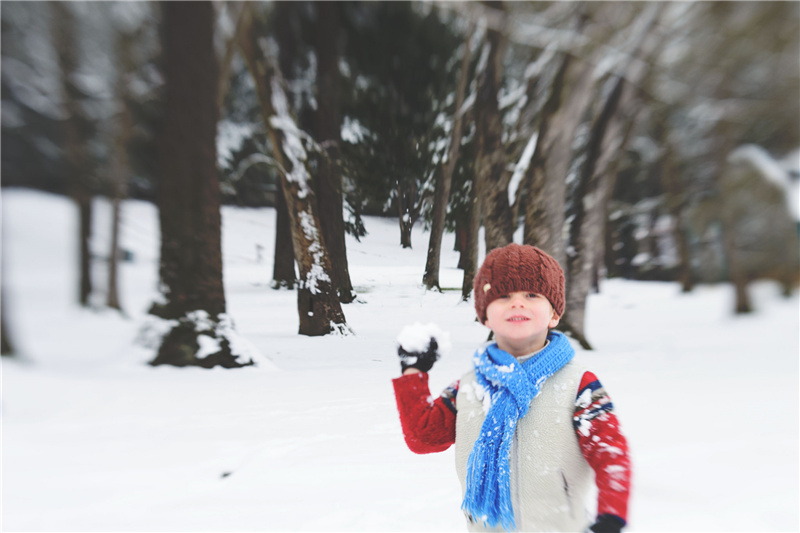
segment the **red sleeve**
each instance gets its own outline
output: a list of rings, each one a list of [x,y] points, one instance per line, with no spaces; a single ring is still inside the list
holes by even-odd
[[[631,479],[631,467],[627,442],[620,429],[611,400],[595,375],[586,371],[581,382],[576,401],[573,421],[583,455],[594,470],[598,489],[598,515],[607,514],[614,515],[627,522],[627,510]]]
[[[456,418],[455,409],[450,399],[445,395],[435,399],[430,395],[427,373],[416,373],[399,377],[393,380],[393,384],[402,428],[406,443],[412,452],[420,454],[439,452],[446,450],[455,442],[455,422]],[[452,390],[453,386],[447,389]]]

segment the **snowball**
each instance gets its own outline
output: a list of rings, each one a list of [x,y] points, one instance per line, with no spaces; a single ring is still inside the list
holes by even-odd
[[[450,337],[449,333],[442,330],[434,323],[422,324],[416,321],[415,323],[404,327],[396,338],[397,343],[407,352],[423,352],[427,351],[431,338],[435,338],[437,342],[440,356],[446,355],[451,348]]]

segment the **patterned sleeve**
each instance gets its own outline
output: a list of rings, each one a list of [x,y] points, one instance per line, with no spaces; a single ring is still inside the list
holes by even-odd
[[[402,428],[406,443],[412,452],[422,454],[440,452],[450,447],[455,441],[455,428],[456,412],[455,401],[458,389],[458,381],[445,389],[441,396],[435,399],[430,395],[427,373],[416,373],[399,377],[393,380],[393,384]]]
[[[627,508],[630,488],[631,468],[627,442],[620,429],[618,420],[613,411],[613,405],[610,398],[596,376],[590,372],[586,372],[582,378],[575,404],[573,422],[583,455],[594,470],[598,489],[598,516],[604,514],[613,515],[625,521],[627,520]]]

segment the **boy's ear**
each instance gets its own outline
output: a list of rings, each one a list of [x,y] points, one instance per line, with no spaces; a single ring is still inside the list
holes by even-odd
[[[560,320],[560,316],[556,314],[554,314],[549,323],[548,326],[550,329],[554,328],[558,325]]]

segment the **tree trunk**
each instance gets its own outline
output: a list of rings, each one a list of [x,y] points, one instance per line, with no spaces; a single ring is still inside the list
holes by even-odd
[[[131,51],[131,37],[121,31],[117,37],[117,54],[118,68],[115,92],[120,108],[118,116],[111,175],[112,185],[112,220],[111,241],[109,254],[107,300],[107,306],[121,311],[118,287],[118,275],[120,255],[120,248],[119,237],[122,200],[127,197],[129,164],[127,152],[127,148],[131,135],[133,124],[129,103],[129,94],[127,77],[133,70]]]
[[[317,16],[315,49],[317,56],[317,97],[318,107],[315,116],[316,139],[326,152],[320,157],[316,182],[320,221],[325,242],[327,246],[332,268],[331,272],[332,280],[340,301],[344,303],[351,303],[356,297],[350,279],[346,249],[343,213],[343,197],[342,176],[338,162],[341,139],[341,126],[339,84],[339,52],[340,38],[339,3],[319,0],[316,4]]]
[[[480,203],[477,198],[477,187],[474,186],[470,188],[470,195],[468,203],[468,209],[467,222],[464,229],[465,237],[460,260],[463,266],[462,297],[462,301],[468,301],[473,290],[473,284],[478,266],[478,241],[481,215],[480,210]]]
[[[505,37],[498,30],[488,29],[487,36],[490,48],[487,66],[479,77],[475,110],[478,154],[476,158],[476,169],[477,195],[481,202],[481,210],[485,232],[486,252],[512,242],[515,223],[513,219],[507,191],[511,175],[506,169],[506,156],[502,138],[502,127],[498,99],[502,69],[503,52]]]
[[[441,179],[436,186],[428,250],[423,282],[428,290],[435,288],[441,290],[439,278],[441,247],[446,215],[450,194],[453,174],[458,160],[463,130],[463,116],[461,108],[464,100],[468,75],[471,52],[469,42],[472,35],[471,28],[465,40],[460,72],[455,99],[455,112],[452,129],[452,133],[446,161],[443,165]]]
[[[411,234],[415,220],[413,215],[414,207],[413,205],[415,193],[414,185],[410,183],[411,191],[407,190],[402,182],[398,182],[397,191],[398,216],[401,235],[401,245],[403,249],[412,247]]]
[[[220,200],[220,191],[216,166],[216,132],[219,109],[217,100],[218,82],[218,67],[213,45],[214,7],[208,2],[163,2],[164,41],[165,113],[160,158],[160,176],[157,196],[162,237],[160,269],[161,288],[166,303],[154,306],[153,313],[168,319],[175,319],[179,322],[164,338],[152,365],[199,366],[208,368],[219,365],[227,368],[254,364],[240,362],[230,347],[230,323],[224,315],[226,309],[222,278]],[[213,341],[210,351],[208,339]]]
[[[14,356],[15,352],[10,337],[7,326],[6,313],[7,306],[6,301],[6,293],[3,287],[0,287],[1,294],[0,299],[0,355],[5,356]]]
[[[82,306],[88,306],[92,291],[91,270],[91,252],[90,248],[92,216],[92,198],[87,151],[88,121],[81,108],[82,93],[75,83],[75,75],[78,68],[77,41],[75,33],[75,18],[68,3],[54,1],[49,3],[53,12],[53,40],[58,60],[62,100],[66,115],[64,126],[64,150],[69,192],[78,207],[79,217],[79,301]]]
[[[572,159],[572,147],[576,132],[581,123],[584,112],[595,95],[595,90],[592,78],[594,66],[600,57],[600,52],[594,52],[585,62],[569,54],[565,54],[557,74],[554,78],[549,97],[541,114],[538,141],[526,178],[528,182],[523,242],[541,248],[555,258],[566,272],[567,263],[564,232],[566,203],[566,182]],[[576,31],[580,31],[586,22],[580,13]]]
[[[296,280],[295,269],[295,256],[292,241],[291,225],[283,191],[279,183],[279,189],[277,192],[275,200],[276,204],[276,226],[273,273],[272,287],[276,289],[282,288],[291,289],[295,287]]]
[[[299,334],[317,336],[332,333],[345,333],[349,331],[330,275],[331,265],[316,212],[316,200],[308,167],[308,157],[301,139],[303,135],[291,114],[281,74],[274,58],[265,56],[257,41],[258,37],[253,31],[252,17],[248,17],[247,27],[242,36],[240,47],[255,82],[262,114],[275,157],[281,169],[281,183],[287,206],[292,232],[293,247],[300,274],[298,294]]]

